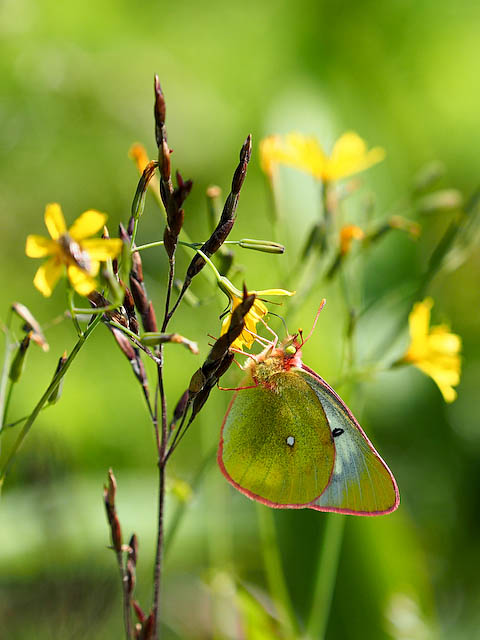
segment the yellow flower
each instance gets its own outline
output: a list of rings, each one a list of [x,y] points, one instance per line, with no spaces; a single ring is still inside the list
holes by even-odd
[[[409,348],[401,361],[412,364],[429,376],[436,382],[446,402],[452,402],[456,399],[457,394],[453,387],[459,384],[460,378],[461,362],[459,353],[461,348],[461,340],[459,336],[449,332],[449,326],[441,325],[429,327],[431,309],[434,303],[430,297],[423,301],[415,304],[409,316],[409,326],[411,341]]]
[[[346,225],[341,228],[340,233],[340,251],[343,257],[345,255],[350,251],[353,239],[359,240],[363,239],[365,235],[362,229],[355,225]]]
[[[268,175],[272,175],[276,164],[282,164],[302,170],[325,182],[335,181],[365,170],[384,159],[385,153],[382,148],[376,147],[368,151],[364,140],[353,132],[346,132],[335,143],[331,155],[327,156],[318,142],[314,137],[295,133],[288,134],[282,139],[277,136],[272,136],[263,140],[260,148],[262,168]]]
[[[269,289],[271,290],[253,291],[249,291],[248,294],[255,294],[256,298],[251,308],[245,317],[245,327],[239,337],[230,346],[241,350],[244,344],[249,349],[256,339],[252,334],[256,333],[256,326],[268,313],[268,309],[260,296],[291,296],[296,293],[281,289]],[[243,300],[243,294],[226,278],[222,277],[218,284],[230,299],[230,308],[222,323],[221,335],[225,334],[230,326],[232,314],[234,310]]]
[[[94,277],[99,272],[99,262],[114,258],[122,251],[122,240],[116,239],[88,238],[102,228],[107,218],[105,214],[92,210],[85,211],[67,231],[65,220],[59,204],[54,203],[46,206],[45,215],[45,223],[51,238],[35,235],[28,235],[26,242],[26,256],[34,258],[52,256],[37,270],[34,280],[35,287],[46,297],[50,296],[54,287],[62,273],[64,264],[67,269],[67,275],[75,290],[81,295],[86,296],[98,286]]]
[[[282,140],[280,136],[276,135],[272,135],[265,138],[260,141],[259,149],[260,157],[260,165],[262,170],[271,181],[273,179],[277,169],[278,157],[282,152]]]

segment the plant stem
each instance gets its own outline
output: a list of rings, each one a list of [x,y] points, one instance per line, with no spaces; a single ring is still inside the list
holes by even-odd
[[[167,410],[166,399],[163,381],[163,345],[160,345],[159,350],[160,362],[157,367],[158,377],[158,385],[161,404],[161,429],[160,438],[158,438],[158,424],[156,425],[157,441],[159,445],[158,454],[159,486],[158,491],[158,511],[157,540],[154,573],[154,592],[153,597],[152,612],[154,623],[154,627],[153,640],[159,639],[159,617],[160,593],[162,574],[163,546],[164,538],[164,515],[165,493],[166,450],[168,433],[167,422]]]
[[[100,322],[102,316],[97,316],[81,336],[79,336],[78,340],[64,364],[62,368],[56,373],[48,387],[27,419],[12,448],[0,473],[0,492],[6,476],[8,472],[15,456],[40,412],[66,373],[71,364],[83,346],[89,336]]]
[[[74,307],[74,291],[72,287],[68,285],[67,292],[67,304],[70,312],[71,318],[77,333],[77,336],[81,336],[83,332],[76,316],[76,311]]]
[[[8,413],[14,386],[14,381],[10,380],[8,385],[8,389],[4,405],[3,415],[3,419],[1,424],[0,425],[0,432],[2,431],[4,427],[8,417]]]
[[[261,546],[269,592],[273,598],[278,609],[279,616],[287,633],[288,638],[299,637],[299,630],[298,625],[283,571],[275,524],[273,511],[261,504],[256,503],[258,523],[260,532]]]
[[[323,640],[327,627],[336,579],[345,523],[345,516],[336,513],[326,514],[326,520],[323,538],[323,545],[320,553],[312,599],[312,604],[306,627],[306,637],[315,640]]]
[[[7,319],[7,323],[4,329],[5,337],[5,347],[4,358],[0,383],[0,432],[3,428],[6,420],[7,400],[7,385],[11,361],[11,354],[13,350],[14,344],[10,339],[10,323],[12,314],[10,309]]]

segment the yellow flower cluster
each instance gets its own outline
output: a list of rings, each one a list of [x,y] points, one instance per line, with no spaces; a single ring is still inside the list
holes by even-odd
[[[309,173],[317,179],[327,182],[335,181],[352,175],[365,170],[384,159],[385,151],[379,146],[368,151],[365,141],[353,132],[345,132],[336,142],[329,157],[315,138],[297,133],[290,133],[283,137],[276,135],[263,139],[260,144],[260,159],[262,169],[271,180],[273,178],[278,165],[287,165]]]

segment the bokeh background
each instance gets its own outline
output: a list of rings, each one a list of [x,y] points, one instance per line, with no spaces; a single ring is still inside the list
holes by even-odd
[[[37,264],[23,255],[26,234],[43,232],[44,204],[59,201],[69,222],[89,207],[109,212],[111,230],[127,218],[138,175],[127,153],[132,142],[142,141],[153,157],[152,77],[158,72],[166,95],[169,138],[175,166],[196,182],[186,210],[186,229],[198,241],[206,234],[205,188],[214,182],[227,191],[241,144],[250,131],[254,137],[254,153],[240,202],[235,237],[272,237],[268,215],[269,201],[258,159],[258,141],[266,134],[296,130],[317,135],[327,149],[341,132],[351,129],[387,151],[387,160],[363,175],[359,198],[374,193],[378,216],[401,207],[418,169],[434,159],[447,167],[441,186],[458,188],[468,197],[479,184],[479,126],[480,77],[478,73],[480,6],[472,1],[329,1],[160,2],[17,0],[0,0],[0,190],[2,207],[1,316],[4,321],[11,301],[22,301],[45,325],[64,311],[64,295],[61,285],[48,301],[31,286]],[[463,340],[463,369],[458,401],[446,406],[433,382],[414,369],[386,373],[344,393],[398,479],[403,503],[394,515],[376,519],[348,518],[326,638],[469,639],[480,636],[479,470],[480,450],[478,383],[480,370],[478,248],[456,269],[439,275],[431,286],[436,323],[447,320]],[[102,506],[102,485],[111,466],[119,482],[118,508],[125,533],[136,531],[140,540],[138,599],[148,605],[155,530],[155,462],[152,431],[131,371],[106,330],[99,329],[66,378],[62,401],[39,417],[5,485],[0,506],[0,636],[6,638],[121,638],[120,588]],[[175,457],[172,477],[192,483],[205,458],[210,461],[166,554],[164,617],[167,638],[236,638],[235,584],[261,593],[265,584],[255,505],[226,485],[215,464],[213,453],[229,395],[216,391]],[[250,288],[279,287],[317,211],[312,180],[287,169],[282,174],[280,240],[288,247],[282,262],[267,254],[236,252]],[[422,272],[431,251],[453,217],[447,213],[427,219],[422,242],[391,236],[371,252],[366,271],[365,298],[380,301]],[[310,607],[315,562],[322,544],[325,515],[313,512],[275,512],[287,580],[300,620]],[[289,319],[290,330],[310,325],[320,298],[327,295],[328,303],[315,334],[304,351],[304,360],[330,382],[339,374],[343,312],[338,290],[319,287]],[[49,354],[32,347],[27,368],[11,405],[11,418],[28,413],[48,383],[60,354],[75,343],[73,327],[63,322],[48,329]],[[208,351],[207,331],[217,335],[224,299],[201,284],[195,291],[207,304],[180,312],[174,329],[200,342],[201,357]],[[167,369],[169,399],[173,404],[200,361],[177,347],[170,347]],[[150,296],[161,306],[166,261],[159,250],[143,257]],[[360,333],[360,349],[372,345],[394,312],[380,302]],[[150,199],[138,235],[144,242],[162,237],[162,216]],[[168,506],[171,515],[178,501],[170,494]],[[399,355],[406,344],[406,335],[399,335]],[[2,449],[7,450],[13,434],[6,434]],[[238,384],[238,373],[230,372],[229,382]]]

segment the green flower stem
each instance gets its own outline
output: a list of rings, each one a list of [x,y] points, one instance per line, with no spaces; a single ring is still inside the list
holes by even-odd
[[[161,362],[161,359],[154,353],[145,345],[141,341],[139,336],[127,328],[120,324],[112,320],[108,321],[108,325],[122,332],[130,338],[134,342],[135,346],[145,352],[147,356],[151,358],[157,365]]]
[[[283,570],[276,530],[273,510],[267,507],[262,504],[256,503],[258,524],[260,533],[261,547],[265,568],[267,581],[270,594],[279,608],[278,612],[284,626],[288,638],[294,638],[300,636],[298,624],[288,590]]]
[[[58,385],[89,336],[99,324],[102,316],[97,316],[87,328],[83,334],[79,336],[78,340],[64,364],[62,368],[56,373],[48,387],[27,419],[13,446],[3,467],[0,473],[0,492],[6,476],[8,472],[15,456],[26,437],[29,431],[39,414]]]
[[[13,380],[9,380],[8,388],[5,401],[3,413],[3,417],[2,424],[0,424],[0,432],[2,431],[4,427],[8,417],[8,413],[12,395],[13,390],[15,382]]]
[[[345,516],[336,513],[326,514],[326,520],[322,547],[319,557],[315,579],[310,613],[306,625],[306,637],[312,640],[323,640],[325,637],[336,580],[345,523]]]
[[[7,429],[12,428],[20,424],[26,420],[28,419],[29,415],[27,415],[12,422],[8,423],[7,424],[6,420],[3,426],[3,429]],[[48,408],[53,405],[48,404],[44,406],[42,410],[44,410]]]
[[[138,228],[139,221],[139,217],[136,217],[134,223],[134,227],[132,233],[132,235],[130,245],[130,250],[133,251],[137,232]]]
[[[12,314],[11,308],[8,314],[6,325],[4,329],[5,339],[5,347],[4,358],[1,377],[0,380],[0,431],[4,427],[7,405],[7,387],[11,362],[11,357],[15,344],[10,337],[10,325]]]
[[[70,285],[67,289],[67,302],[68,308],[70,312],[71,318],[77,333],[77,336],[81,336],[83,332],[76,316],[77,311],[75,310],[74,303],[74,290]]]
[[[199,249],[196,249],[197,254],[200,255],[211,268],[214,274],[217,281],[217,282],[221,282],[224,279],[219,272],[212,261],[211,262],[210,258]]]

